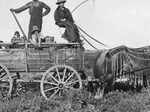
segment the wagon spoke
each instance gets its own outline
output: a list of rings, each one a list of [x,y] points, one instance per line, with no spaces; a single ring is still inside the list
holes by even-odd
[[[58,89],[58,87],[54,87],[49,89],[44,90],[44,92],[47,92],[53,90]]]
[[[7,81],[5,80],[9,77],[3,76],[5,77],[0,77],[0,81]]]
[[[48,84],[57,86],[59,84],[50,82],[47,81],[42,82],[45,84]]]
[[[77,83],[78,81],[79,83],[79,80],[75,80],[77,81],[70,82],[66,84],[67,86],[73,84]]]
[[[66,72],[67,68],[65,68],[63,72],[63,76],[62,81],[64,82]]]
[[[58,88],[54,93],[50,96],[51,98],[56,95],[59,90]]]
[[[58,83],[60,82],[51,74],[52,75],[50,75],[52,79],[53,79]]]
[[[69,81],[71,78],[72,76],[73,78],[74,73],[74,71],[68,78],[65,82],[65,83]]]
[[[0,72],[0,78],[4,78],[7,74],[8,73],[1,74]]]
[[[59,90],[59,96],[61,96],[62,90]]]
[[[0,74],[3,70],[4,72],[4,69],[0,69]]]
[[[56,71],[58,78],[59,81],[61,81],[59,72],[57,67],[56,66]]]

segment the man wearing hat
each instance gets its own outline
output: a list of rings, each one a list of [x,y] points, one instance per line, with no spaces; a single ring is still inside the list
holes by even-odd
[[[77,27],[74,22],[72,15],[68,8],[64,7],[64,2],[65,4],[66,0],[57,0],[56,4],[58,5],[57,9],[56,9],[54,14],[55,24],[59,26],[60,27],[66,28],[65,29],[65,31],[63,35],[61,36],[70,42],[76,42],[81,43],[79,32],[78,28]]]
[[[42,17],[47,15],[50,11],[50,7],[44,3],[38,0],[32,0],[32,1],[17,9],[10,9],[12,12],[19,13],[27,9],[29,9],[30,19],[29,28],[28,35],[28,39],[32,38],[31,37],[31,32],[33,28],[33,26],[37,26],[40,31],[41,31],[42,25]],[[45,9],[45,11],[42,10]]]

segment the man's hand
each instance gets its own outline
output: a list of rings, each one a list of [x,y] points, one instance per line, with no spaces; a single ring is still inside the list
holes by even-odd
[[[42,17],[46,16],[45,12],[44,14],[43,12]]]
[[[11,8],[10,11],[12,12],[16,12],[14,11],[16,10]]]
[[[62,22],[66,21],[65,17],[64,19],[61,19]]]

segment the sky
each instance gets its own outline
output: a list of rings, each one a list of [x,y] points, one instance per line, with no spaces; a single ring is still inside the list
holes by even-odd
[[[125,45],[129,47],[139,47],[146,46],[150,44],[150,1],[148,0],[90,0],[76,10],[73,14],[74,19],[76,24],[81,26],[86,32],[96,39],[102,42],[108,46],[106,47],[105,47],[97,43],[85,36],[95,47],[99,49],[116,47],[117,46],[121,45]],[[18,30],[20,31],[12,15],[9,10],[11,8],[17,8],[25,4],[31,0],[0,0],[0,15],[1,13],[0,22],[0,31],[1,35],[0,40],[2,40],[9,43],[15,31]],[[53,15],[56,8],[56,0],[41,0],[45,3],[51,7],[51,11],[48,15],[43,18],[43,27],[42,32],[43,36],[54,36],[57,43],[62,42],[66,43],[67,42],[60,37],[63,32],[64,31],[57,26],[56,27]],[[22,27],[26,34],[28,33],[29,15],[28,10],[24,11],[24,12],[17,14],[16,15]],[[67,0],[66,7],[67,7],[71,10],[72,10],[79,4],[85,0]],[[85,42],[84,46],[88,49],[93,49]]]

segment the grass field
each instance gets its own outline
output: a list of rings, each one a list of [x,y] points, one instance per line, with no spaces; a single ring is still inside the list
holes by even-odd
[[[68,94],[61,99],[53,99],[49,101],[44,100],[44,99],[40,94],[39,92],[33,92],[29,91],[19,96],[11,98],[2,98],[4,97],[0,96],[0,112],[149,112],[150,110],[150,93],[149,95],[150,88],[146,89],[143,89],[142,92],[138,93],[128,92],[121,92],[115,91],[108,94],[102,99],[98,100],[95,100],[93,96],[89,97],[88,96],[89,93],[85,90],[83,88],[80,92],[74,93],[76,92],[70,92],[72,93]]]

